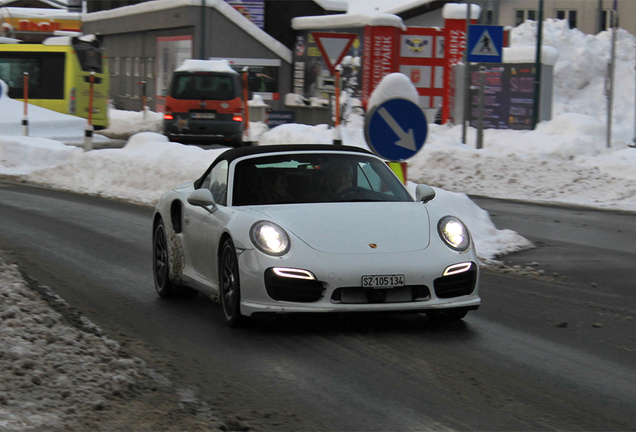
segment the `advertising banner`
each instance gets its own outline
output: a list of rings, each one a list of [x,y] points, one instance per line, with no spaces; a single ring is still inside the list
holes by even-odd
[[[365,30],[364,39],[364,53],[362,87],[362,102],[365,107],[371,94],[383,77],[391,73],[398,72],[398,62],[397,56],[399,52],[400,37],[399,36],[400,30],[394,27],[375,26],[377,27],[367,26]]]
[[[410,27],[400,35],[399,62],[399,71],[409,77],[420,95],[419,105],[423,108],[436,108],[442,106],[444,93],[444,68],[445,64],[444,53],[444,31],[438,28],[428,27]]]
[[[230,5],[253,23],[257,26],[262,29],[264,28],[264,0],[226,0]]]
[[[532,130],[534,98],[535,64],[528,64],[483,64],[486,68],[484,109],[483,116],[484,128],[501,129]],[[469,118],[471,126],[477,127],[479,100],[479,64],[471,64],[470,68],[471,74],[471,87],[470,91],[471,107]]]
[[[447,19],[445,22],[444,32],[445,40],[445,64],[444,93],[444,100],[442,112],[442,123],[455,120],[451,118],[451,107],[454,97],[454,86],[452,81],[453,77],[453,66],[462,61],[462,58],[466,49],[467,42],[466,25],[466,20],[454,19]],[[476,22],[476,20],[472,20],[471,23]]]

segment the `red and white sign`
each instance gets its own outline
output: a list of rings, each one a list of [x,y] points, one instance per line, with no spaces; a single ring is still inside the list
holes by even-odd
[[[356,34],[340,33],[332,33],[312,32],[312,35],[330,71],[331,75],[335,75],[335,68],[342,60],[350,48],[357,36]]]
[[[465,19],[446,19],[445,22],[444,32],[446,45],[445,50],[445,55],[444,100],[442,112],[442,123],[452,120],[451,115],[451,106],[454,96],[454,88],[452,84],[453,76],[453,66],[462,61],[463,56],[466,49],[467,43],[466,25],[467,23]],[[476,24],[476,20],[471,20],[471,24]]]
[[[371,94],[384,76],[398,71],[397,55],[398,51],[400,30],[395,27],[375,26],[377,27],[367,26],[365,30],[364,43],[363,66],[362,103],[365,108]]]
[[[410,27],[400,34],[400,44],[399,71],[409,77],[416,88],[420,97],[419,105],[423,108],[434,108],[442,105],[444,92],[441,84],[443,80],[443,71],[445,63],[444,56],[444,31],[438,28]]]

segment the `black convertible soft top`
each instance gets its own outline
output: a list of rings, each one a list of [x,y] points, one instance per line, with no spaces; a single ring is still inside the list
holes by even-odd
[[[271,145],[244,147],[233,148],[224,152],[220,155],[215,160],[205,172],[194,184],[198,188],[201,183],[214,166],[223,161],[228,161],[228,163],[245,156],[259,154],[263,154],[283,152],[314,151],[349,152],[355,153],[374,154],[369,151],[360,147],[328,144],[279,144],[275,145]]]
[[[369,151],[358,147],[350,146],[326,144],[280,144],[276,145],[269,145],[245,147],[233,148],[223,153],[215,160],[214,165],[220,161],[225,160],[229,162],[247,155],[295,151],[335,151],[356,152],[360,153],[371,154]]]

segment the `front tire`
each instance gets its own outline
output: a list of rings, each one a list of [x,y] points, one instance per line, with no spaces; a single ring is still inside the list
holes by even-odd
[[[169,261],[168,242],[164,223],[160,220],[153,233],[153,273],[156,291],[161,298],[185,298],[190,299],[195,297],[198,292],[193,289],[171,283],[169,270],[170,266]]]
[[[226,324],[232,327],[237,327],[244,323],[245,318],[240,312],[240,302],[241,298],[240,291],[240,284],[238,260],[235,248],[231,239],[227,239],[222,246],[220,257],[219,274],[220,301],[223,311]]]

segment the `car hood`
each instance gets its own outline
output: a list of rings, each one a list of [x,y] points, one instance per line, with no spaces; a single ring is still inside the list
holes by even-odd
[[[430,240],[429,217],[425,205],[414,202],[366,202],[364,203],[334,203],[281,205],[261,207],[258,211],[268,219],[280,225],[314,249],[322,252],[333,253],[390,253],[414,251],[427,248]]]

